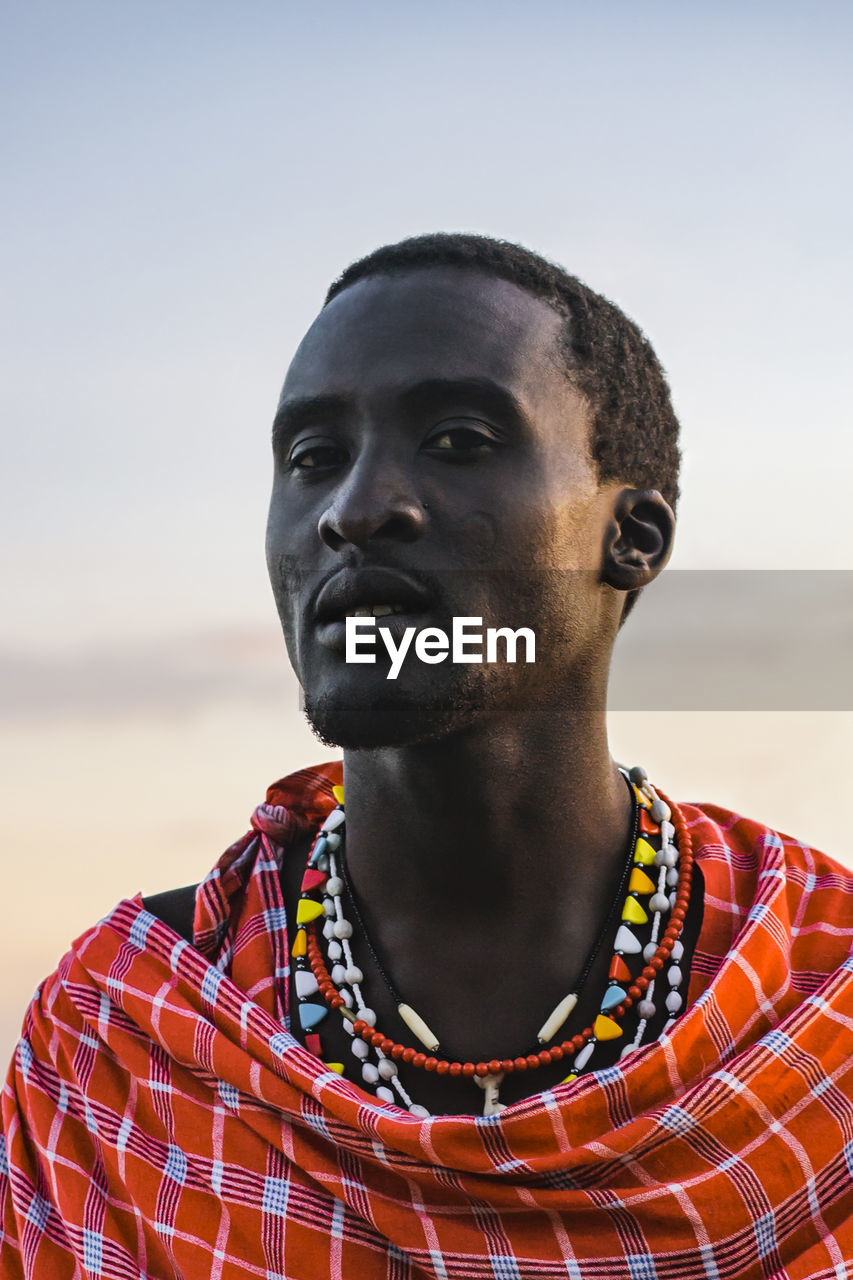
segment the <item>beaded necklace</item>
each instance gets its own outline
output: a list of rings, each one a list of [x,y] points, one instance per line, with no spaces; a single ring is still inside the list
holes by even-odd
[[[682,1008],[681,934],[689,900],[693,858],[691,838],[680,811],[655,790],[642,767],[622,771],[630,783],[637,803],[632,849],[614,905],[573,989],[553,1009],[538,1032],[539,1053],[478,1063],[451,1061],[434,1056],[440,1041],[421,1016],[398,995],[372,947],[352,893],[347,895],[364,944],[394,999],[400,1019],[428,1053],[394,1041],[376,1027],[376,1015],[363,996],[364,976],[352,953],[353,925],[345,914],[343,900],[347,890],[344,859],[345,823],[343,787],[332,788],[338,807],[327,816],[312,846],[301,888],[293,949],[299,1021],[308,1050],[322,1057],[322,1043],[317,1029],[331,1009],[340,1012],[365,1084],[373,1087],[380,1102],[400,1104],[419,1117],[430,1113],[413,1101],[399,1077],[397,1061],[440,1075],[473,1079],[484,1091],[484,1115],[500,1112],[499,1088],[504,1076],[567,1060],[571,1068],[563,1083],[574,1080],[587,1066],[598,1044],[622,1037],[624,1016],[635,1005],[638,1021],[633,1040],[622,1049],[622,1058],[642,1044],[650,1020],[656,1015],[655,986],[667,962],[666,1032]],[[624,899],[605,991],[593,1024],[561,1043],[553,1043],[572,1012],[624,892]],[[327,1062],[328,1069],[344,1074],[344,1063]],[[631,973],[640,955],[645,964],[640,973]],[[662,917],[669,912],[670,920],[660,939]],[[645,946],[639,932],[649,926]],[[327,943],[324,958],[320,937]]]

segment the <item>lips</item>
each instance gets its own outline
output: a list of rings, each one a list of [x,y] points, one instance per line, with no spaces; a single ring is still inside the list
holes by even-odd
[[[327,648],[342,653],[345,648],[345,620],[347,616],[365,617],[372,616],[395,633],[402,633],[406,626],[423,625],[423,615],[433,602],[431,594],[419,583],[401,571],[375,567],[356,570],[342,569],[325,584],[316,600],[315,613],[318,640]]]
[[[372,568],[357,570],[341,570],[328,581],[319,594],[315,608],[316,620],[320,623],[341,621],[349,614],[360,616],[384,616],[383,606],[389,614],[424,612],[431,604],[431,593],[409,576],[396,570]]]

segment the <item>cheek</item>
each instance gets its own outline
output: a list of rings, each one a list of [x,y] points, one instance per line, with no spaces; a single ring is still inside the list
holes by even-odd
[[[459,531],[460,547],[468,558],[489,568],[494,557],[498,540],[497,523],[494,516],[484,511],[476,511],[466,515],[461,522]]]

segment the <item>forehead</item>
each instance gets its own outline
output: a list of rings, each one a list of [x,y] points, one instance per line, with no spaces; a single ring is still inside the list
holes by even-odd
[[[541,400],[543,393],[566,394],[568,383],[558,341],[564,321],[551,306],[511,283],[469,269],[423,268],[403,274],[369,277],[345,289],[322,311],[302,341],[287,374],[282,398],[327,394],[357,397],[432,379],[486,378],[503,385],[524,401]]]

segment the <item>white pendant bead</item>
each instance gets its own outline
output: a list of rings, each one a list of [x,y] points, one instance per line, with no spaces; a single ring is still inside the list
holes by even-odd
[[[539,1031],[537,1037],[540,1043],[544,1044],[550,1042],[564,1024],[576,1005],[578,998],[575,993],[570,993],[557,1005]]]
[[[408,1004],[400,1003],[397,1012],[412,1033],[431,1051],[438,1049],[440,1042],[422,1018]]]
[[[365,1082],[369,1084],[376,1084],[379,1079],[379,1073],[375,1064],[365,1061],[362,1066],[362,1076]]]
[[[657,944],[654,942],[650,942],[643,948],[643,958],[646,963],[650,962],[657,952]]]
[[[664,844],[669,844],[673,842],[675,837],[675,828],[670,820],[664,819],[660,825],[660,831],[662,840]]]
[[[335,833],[330,833],[326,835],[326,843],[329,850],[335,851],[340,847],[341,839],[339,834]],[[324,854],[320,857],[326,857],[328,856]],[[327,865],[324,869],[328,869],[328,860]]]
[[[335,936],[335,922],[330,919],[326,919],[323,925],[323,936],[328,940]]]
[[[634,1052],[635,1047],[633,1044],[625,1045],[620,1054],[620,1061],[624,1060],[629,1055]]]
[[[297,969],[295,973],[295,987],[298,998],[306,998],[314,994],[318,991],[318,984],[311,970],[301,970]]]
[[[341,944],[338,940],[334,939],[329,941],[327,950],[329,959],[335,962],[341,959],[343,952]]]
[[[669,1013],[674,1015],[680,1011],[683,1002],[680,993],[675,990],[671,990],[666,999],[666,1007]]]
[[[419,1104],[413,1104],[409,1106],[409,1113],[419,1118],[429,1118],[430,1114],[426,1108]]]
[[[334,922],[333,927],[333,933],[336,938],[341,939],[349,939],[352,937],[353,929],[349,921],[342,919]]]
[[[364,975],[359,967],[355,965],[351,965],[346,968],[345,975],[345,981],[351,985],[357,985],[362,983],[364,979]]]
[[[334,918],[336,914],[335,901],[329,897],[325,897],[323,900],[323,907],[326,918]]]
[[[654,1017],[657,1011],[655,1004],[651,1000],[645,999],[639,1002],[637,1006],[637,1011],[640,1018],[648,1020]]]
[[[678,962],[682,959],[684,952],[684,948],[682,943],[680,940],[676,940],[673,945],[671,952],[671,958],[674,962]]]
[[[678,885],[679,879],[679,872],[678,868],[671,868],[667,870],[665,882],[670,889]]]
[[[582,1070],[586,1065],[590,1058],[594,1049],[596,1042],[593,1038],[576,1054],[574,1061],[574,1069],[578,1071]]]
[[[376,1023],[376,1012],[371,1008],[366,1006],[359,1010],[359,1018],[367,1023],[370,1027],[375,1027]]]
[[[344,1006],[349,1009],[352,1009],[354,1002],[352,993],[345,987],[341,987],[339,990],[339,994],[344,1002]]]
[[[670,902],[668,897],[662,893],[654,893],[649,900],[649,909],[653,912],[658,913],[670,910]]]
[[[343,880],[339,877],[335,876],[328,879],[325,886],[326,892],[332,897],[338,897],[342,895],[344,888]]]
[[[357,1037],[354,1037],[351,1048],[354,1055],[361,1060],[367,1059],[369,1053],[369,1047],[366,1042]]]
[[[345,981],[346,975],[346,971],[343,965],[339,963],[333,965],[331,973],[331,981],[339,988]]]
[[[378,1086],[376,1090],[376,1094],[378,1098],[387,1103],[394,1104],[395,1100],[393,1091],[386,1086]]]
[[[617,931],[614,943],[614,951],[626,954],[636,954],[640,952],[641,948],[641,944],[634,934],[623,923]]]
[[[325,833],[335,831],[345,823],[345,816],[344,811],[338,808],[332,811],[327,817],[321,827],[321,831]]]
[[[678,987],[681,984],[683,977],[682,971],[678,965],[672,965],[669,969],[667,975],[669,985],[674,988]]]
[[[379,1075],[385,1080],[392,1080],[398,1073],[398,1068],[396,1062],[386,1056],[379,1061],[378,1066]]]

